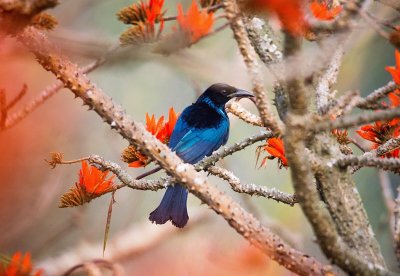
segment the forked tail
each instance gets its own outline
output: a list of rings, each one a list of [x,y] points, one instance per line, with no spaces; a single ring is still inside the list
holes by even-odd
[[[171,220],[172,224],[177,227],[182,228],[186,225],[189,218],[187,211],[187,200],[188,192],[185,188],[178,184],[173,185],[175,186],[169,186],[166,191],[159,206],[152,212],[151,212],[149,216],[149,220],[157,224],[165,224],[169,220]]]

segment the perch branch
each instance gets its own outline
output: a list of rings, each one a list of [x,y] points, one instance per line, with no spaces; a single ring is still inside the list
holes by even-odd
[[[226,110],[239,118],[245,122],[257,126],[263,126],[263,124],[260,117],[254,114],[253,114],[244,108],[238,103],[234,101],[232,101],[227,104],[226,105]]]

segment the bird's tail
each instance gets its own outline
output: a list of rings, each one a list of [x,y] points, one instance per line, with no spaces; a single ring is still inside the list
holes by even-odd
[[[173,225],[180,228],[184,227],[189,219],[187,211],[187,200],[188,192],[185,188],[178,184],[173,185],[175,186],[169,186],[166,191],[159,206],[152,212],[150,213],[149,217],[150,221],[154,222],[157,224],[163,224],[170,220],[171,220]]]

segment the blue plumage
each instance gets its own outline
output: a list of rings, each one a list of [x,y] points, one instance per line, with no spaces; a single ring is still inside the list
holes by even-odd
[[[185,109],[179,117],[172,134],[168,145],[185,163],[195,164],[206,156],[209,156],[214,151],[227,142],[229,135],[229,119],[225,111],[225,105],[232,97],[252,97],[250,93],[225,84],[214,84],[207,89],[199,98],[195,103]],[[169,186],[159,206],[150,214],[149,219],[157,224],[163,224],[170,220],[177,227],[184,227],[189,219],[186,206],[188,191],[178,183],[173,186]]]

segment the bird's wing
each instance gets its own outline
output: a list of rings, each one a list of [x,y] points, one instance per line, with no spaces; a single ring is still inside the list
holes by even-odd
[[[223,123],[216,128],[203,128],[199,129],[195,128],[191,128],[180,140],[172,150],[176,152],[176,154],[186,162],[194,164],[199,161],[206,156],[210,155],[214,151],[226,142],[229,132],[229,123]]]
[[[180,141],[191,129],[191,128],[185,121],[182,116],[186,111],[185,109],[182,114],[179,117],[176,123],[171,136],[170,139],[168,146],[173,150]]]

